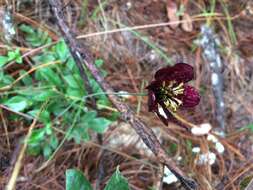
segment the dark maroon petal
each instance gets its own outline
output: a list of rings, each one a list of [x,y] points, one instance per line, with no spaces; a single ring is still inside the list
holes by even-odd
[[[150,83],[146,88],[146,89],[154,91],[158,90],[162,85],[162,81],[156,81],[158,80],[154,81],[150,82]]]
[[[183,107],[192,107],[196,106],[199,102],[200,100],[200,96],[198,92],[194,87],[186,85],[184,85],[184,93],[181,99],[183,102]]]
[[[154,92],[152,90],[148,90],[148,106],[149,112],[154,111],[158,109],[157,106],[158,106],[157,103],[156,97]]]
[[[178,83],[183,82],[185,83],[193,79],[194,77],[194,72],[193,67],[187,64],[183,63],[178,63],[173,66],[169,66],[161,69],[156,72],[155,75],[155,79],[159,81],[169,81],[176,80]]]

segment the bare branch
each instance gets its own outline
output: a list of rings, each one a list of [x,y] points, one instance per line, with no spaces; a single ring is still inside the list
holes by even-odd
[[[156,137],[153,131],[148,127],[139,119],[135,115],[131,108],[127,105],[121,102],[114,92],[110,85],[108,84],[100,74],[99,70],[95,67],[93,58],[89,50],[86,45],[76,40],[76,36],[69,28],[64,20],[64,14],[62,10],[62,6],[60,0],[49,0],[51,6],[59,28],[61,32],[62,36],[67,44],[74,59],[82,75],[83,70],[83,66],[87,67],[95,79],[100,85],[103,90],[108,94],[108,97],[113,104],[121,114],[121,118],[125,121],[131,124],[131,125],[144,142],[151,150],[157,157],[159,161],[167,166],[181,182],[187,190],[193,190],[197,188],[196,182],[191,179],[187,178],[183,172],[178,168],[173,160],[167,156],[160,143]],[[83,80],[87,80],[84,77]]]

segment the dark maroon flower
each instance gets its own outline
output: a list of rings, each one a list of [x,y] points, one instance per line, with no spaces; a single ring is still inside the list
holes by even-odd
[[[193,107],[197,105],[200,100],[200,96],[197,90],[193,87],[185,84],[194,78],[194,74],[193,67],[187,64],[183,63],[178,63],[173,66],[169,66],[158,70],[155,74],[155,80],[150,83],[146,88],[148,89],[148,105],[149,111],[155,112],[163,122],[166,126],[169,121],[174,119],[171,112],[175,112],[181,107]]]

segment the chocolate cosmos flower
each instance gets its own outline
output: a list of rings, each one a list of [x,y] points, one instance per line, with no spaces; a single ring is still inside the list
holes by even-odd
[[[193,67],[187,64],[183,63],[178,63],[173,66],[169,66],[158,70],[155,74],[155,80],[150,83],[146,88],[148,89],[148,103],[149,111],[155,112],[165,125],[168,125],[168,121],[174,119],[171,112],[176,112],[178,108],[183,107],[193,107],[197,105],[200,100],[200,96],[197,90],[193,87],[186,84],[186,83],[194,78],[194,74]]]

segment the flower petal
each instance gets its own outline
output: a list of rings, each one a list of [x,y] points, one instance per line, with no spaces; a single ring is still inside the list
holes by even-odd
[[[181,99],[183,102],[182,106],[185,107],[192,107],[196,106],[199,102],[200,100],[200,96],[198,92],[194,87],[186,85],[184,85],[184,93]]]
[[[162,81],[155,80],[155,81],[150,82],[150,83],[146,88],[146,89],[151,90],[155,92],[162,86]]]
[[[176,80],[178,83],[183,82],[185,83],[193,79],[194,77],[194,72],[193,67],[188,64],[184,63],[178,63],[171,67],[172,66],[170,66],[163,68],[159,70],[155,73],[155,79],[159,81],[169,81]]]
[[[172,116],[166,108],[164,104],[160,105],[158,103],[157,109],[155,111],[156,114],[163,123],[164,123],[167,127],[169,122],[172,118]]]
[[[161,121],[164,121],[162,122],[166,125],[168,125],[168,122],[172,122],[175,123],[180,126],[186,129],[187,131],[188,129],[183,123],[176,119],[166,107],[164,103],[163,102],[159,102],[159,103],[158,107],[159,106],[156,112]],[[160,113],[159,111],[160,109]]]
[[[157,108],[157,110],[155,111],[157,115],[163,123],[167,126],[168,124],[169,119],[167,114],[166,113],[165,109],[163,107],[159,105]]]
[[[149,112],[154,111],[158,109],[157,106],[158,106],[155,94],[153,90],[148,90],[148,108]]]

